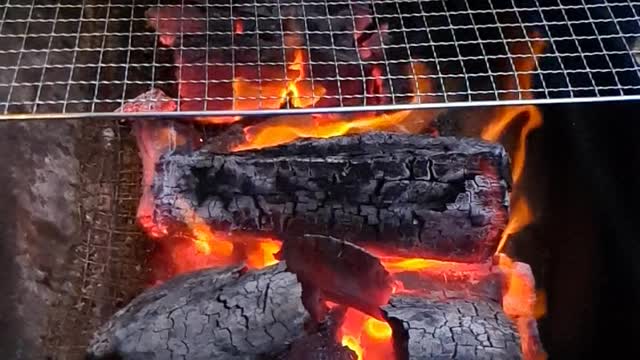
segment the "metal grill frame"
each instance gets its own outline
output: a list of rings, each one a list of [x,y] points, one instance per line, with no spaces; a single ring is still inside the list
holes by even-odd
[[[452,108],[483,106],[596,102],[622,100],[640,100],[640,82],[629,85],[623,81],[630,76],[640,77],[640,69],[635,58],[640,58],[640,49],[636,50],[630,40],[640,36],[640,32],[624,32],[620,25],[624,23],[631,23],[640,28],[640,1],[608,3],[612,0],[601,0],[595,4],[563,5],[560,0],[554,6],[541,6],[538,0],[530,0],[538,6],[522,6],[503,9],[494,8],[492,0],[482,0],[484,9],[470,9],[471,0],[458,0],[467,10],[449,10],[447,1],[441,2],[443,11],[426,13],[422,4],[419,12],[399,16],[400,26],[387,30],[405,41],[384,45],[385,52],[395,47],[408,49],[417,46],[431,47],[452,46],[458,51],[458,57],[438,58],[434,49],[434,58],[419,58],[409,55],[409,61],[434,63],[434,73],[425,77],[441,85],[441,89],[425,95],[439,100],[404,103],[395,100],[396,96],[410,95],[391,90],[394,100],[390,104],[343,106],[343,99],[348,96],[341,93],[342,84],[338,86],[338,105],[325,107],[236,110],[214,110],[120,114],[110,111],[127,102],[127,88],[147,88],[175,84],[175,80],[155,80],[152,74],[173,64],[158,62],[156,54],[161,51],[211,50],[212,46],[163,48],[157,41],[147,44],[136,42],[143,36],[156,38],[154,33],[134,29],[133,23],[146,21],[135,13],[160,3],[156,0],[111,0],[104,4],[63,0],[58,4],[40,5],[34,0],[4,0],[5,4],[0,12],[0,33],[4,43],[22,43],[17,48],[0,44],[0,73],[13,75],[11,82],[0,84],[0,120],[107,118],[180,118],[230,116],[258,116]],[[302,21],[305,25],[314,20],[326,20],[330,28],[328,32],[305,30],[300,34],[309,42],[309,34],[329,35],[333,41],[323,49],[332,54],[336,68],[342,63],[336,53],[346,49],[333,43],[334,36],[342,33],[331,29],[331,21],[343,19],[355,23],[356,17],[364,18],[370,15],[354,15],[354,6],[372,4],[366,0],[342,0],[334,1],[300,0],[303,16],[282,16],[279,12],[295,3],[287,0],[259,1],[243,3],[216,4],[216,8],[229,7],[230,16],[215,16],[215,21],[228,21],[231,30],[190,34],[204,36],[223,35],[231,37],[233,49],[241,49],[233,40],[233,22],[238,21],[254,21],[256,38],[270,33],[259,28],[261,21],[280,21],[280,29],[286,19]],[[543,35],[534,38],[548,43],[547,52],[537,57],[537,63],[546,57],[574,59],[583,63],[584,69],[568,69],[560,59],[560,70],[537,69],[519,73],[513,64],[521,54],[493,55],[485,53],[485,48],[497,44],[507,47],[514,42],[532,42],[528,29],[539,29]],[[537,96],[528,98],[526,89],[501,89],[496,83],[496,77],[514,75],[541,76],[542,82],[529,90]],[[351,15],[314,16],[304,13],[307,6],[334,6],[348,6]],[[448,25],[419,28],[405,27],[403,20],[406,15],[425,19],[435,17],[447,21]],[[376,13],[376,6],[371,7],[374,21],[379,23],[400,14],[402,4],[417,3],[409,0],[380,0],[376,5],[397,6],[397,15]],[[69,89],[77,84],[93,88],[93,95],[81,100],[69,100]],[[63,97],[46,100],[40,98],[44,88],[57,86],[68,89]],[[545,73],[565,77],[568,87],[551,88],[544,81]],[[502,72],[491,71],[488,61],[497,56],[508,62],[512,68]],[[363,73],[361,77],[352,78],[310,76],[312,82],[354,80],[364,81],[372,79]],[[130,70],[141,66],[152,73],[150,82],[129,77]],[[443,63],[460,61],[462,74],[446,74],[440,71]],[[32,102],[12,98],[21,86],[35,90]],[[383,54],[383,59],[372,61],[359,59],[358,66],[378,65],[386,68],[388,74],[391,61]],[[476,90],[469,84],[473,77],[489,77],[489,89]],[[49,64],[49,54],[64,53],[72,57],[71,63]],[[486,61],[488,70],[478,72],[465,68],[464,61]],[[56,69],[69,72],[68,80],[47,81],[47,73]],[[458,77],[466,83],[465,90],[447,88],[446,77]],[[121,95],[109,98],[102,96],[101,85],[122,88]],[[125,70],[123,79],[104,79],[104,70],[110,68]],[[132,58],[133,52],[153,52],[153,62],[142,63]],[[99,53],[97,64],[75,62],[83,53]],[[240,7],[254,7],[256,16],[234,16],[231,10]],[[589,77],[591,83],[581,87],[570,86],[573,74]],[[520,27],[525,37],[509,38],[501,30],[506,27]],[[408,41],[407,34],[413,31],[424,31],[428,38],[420,43]],[[452,41],[431,41],[431,34],[438,31],[451,32]],[[571,36],[552,38],[550,28],[566,26]],[[602,51],[583,51],[580,42],[584,41],[597,41]],[[19,73],[30,71],[40,72],[39,81],[22,81]],[[59,23],[77,23],[77,32],[56,32]],[[487,40],[481,39],[480,32],[498,29],[502,38]],[[461,48],[468,45],[477,47],[482,51],[476,56],[462,56]],[[616,83],[606,86],[597,85],[597,77],[610,73]],[[27,42],[40,37],[47,45],[47,49],[27,48]],[[591,24],[593,36],[576,34],[573,27]],[[95,70],[95,77],[85,80],[74,80],[74,73]],[[458,39],[455,32],[473,29],[477,39]],[[46,52],[44,64],[29,64],[30,55]],[[34,10],[53,10],[53,18],[34,18]],[[258,16],[258,10],[277,8],[279,17]],[[514,15],[518,21],[511,23],[500,23],[497,18],[504,13]],[[74,10],[80,14],[75,18],[58,18],[60,10]],[[552,21],[545,18],[548,12],[561,13],[567,21]],[[476,19],[481,16],[494,16],[496,24],[477,24]],[[105,53],[116,52],[125,56],[115,63],[106,60]],[[576,52],[561,52],[556,45],[564,42],[576,47]],[[72,48],[55,47],[61,37],[76,43]],[[608,40],[624,43],[624,50],[608,50]],[[616,17],[613,10],[628,6],[629,17]],[[454,25],[451,20],[456,17],[468,17],[469,25]],[[51,27],[49,32],[30,32],[39,23]],[[590,57],[598,57],[605,66],[590,67]],[[258,61],[257,67],[269,65],[286,66],[285,58],[280,62],[270,63]],[[103,40],[83,45],[82,37],[96,37]],[[211,62],[207,57],[206,65],[238,65],[234,62]],[[616,59],[624,58],[632,67],[617,67]],[[594,18],[592,10],[610,14],[609,18]],[[122,24],[129,31],[111,30],[112,23]],[[130,11],[130,17],[121,17],[111,9]],[[567,14],[576,12],[586,19],[570,20]],[[542,20],[525,20],[524,14],[537,14]],[[600,25],[610,25],[617,30],[612,33],[602,30]],[[94,32],[83,32],[86,23],[93,23]],[[222,97],[210,97],[206,94],[206,99],[233,99],[233,94]],[[67,111],[74,104],[81,104],[82,110]],[[120,38],[116,45],[110,46],[109,38]],[[363,30],[380,36],[380,29]],[[266,50],[265,46],[255,46],[255,51]],[[21,106],[23,111],[11,111],[15,106]],[[88,13],[102,13],[96,17],[88,17]],[[562,96],[553,96],[554,91],[563,92]],[[439,1],[423,0],[421,3],[434,3]],[[16,58],[12,64],[4,65],[12,58]],[[396,79],[387,74],[389,83]],[[25,31],[11,32],[11,27]],[[212,17],[198,18],[209,22]],[[215,80],[201,79],[207,84]],[[62,111],[50,111],[58,106]],[[318,63],[310,60],[312,66]]]

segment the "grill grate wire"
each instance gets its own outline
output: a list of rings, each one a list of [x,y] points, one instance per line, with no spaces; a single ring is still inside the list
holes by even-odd
[[[149,0],[71,1],[3,0],[0,17],[0,119],[111,117],[269,115],[303,113],[457,107],[484,105],[535,104],[640,99],[640,74],[638,70],[636,40],[640,35],[640,1],[625,0],[522,0],[427,0],[331,1],[304,0],[180,1],[171,3]],[[300,96],[310,98],[311,107],[295,108],[289,103],[272,106],[281,95],[267,90],[271,84],[287,82],[292,51],[297,50],[304,54],[305,79],[312,89]],[[111,112],[136,95],[156,86],[177,98],[180,113],[116,114]],[[156,29],[175,40],[164,45],[154,28],[174,20],[174,32]],[[156,23],[148,19],[145,12],[154,7],[166,10]],[[254,91],[237,92],[234,83],[241,77]],[[427,82],[426,92],[416,94],[415,81]],[[427,73],[415,73],[416,63],[426,66]],[[383,91],[371,92],[370,83],[377,82]],[[251,106],[236,106],[237,101],[254,100]],[[545,44],[544,52],[533,56],[539,43]],[[536,66],[524,68],[519,64],[528,59]],[[315,93],[320,87],[326,91],[321,96]]]

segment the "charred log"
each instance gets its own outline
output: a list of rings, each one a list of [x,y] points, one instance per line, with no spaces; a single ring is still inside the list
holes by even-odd
[[[382,319],[379,307],[387,303],[392,292],[392,278],[377,258],[361,248],[349,243],[331,237],[318,235],[306,235],[302,237],[287,238],[281,252],[281,257],[287,262],[288,270],[295,273],[301,281],[304,290],[316,295],[310,297],[330,300],[336,303],[348,304],[353,307],[376,318]],[[319,322],[324,317],[324,313],[312,314]],[[317,309],[316,304],[312,304],[306,309]],[[315,301],[315,303],[324,303],[321,301]]]
[[[519,336],[515,326],[505,315],[497,302],[490,301],[462,299],[451,299],[444,301],[406,296],[394,296],[383,310],[393,330],[395,351],[399,359],[408,359],[412,360],[438,358],[471,359],[522,359]]]
[[[158,163],[154,185],[156,222],[168,224],[190,222],[195,208],[198,216],[216,229],[255,232],[281,237],[302,235],[309,233],[334,236],[359,245],[375,246],[406,254],[441,259],[467,261],[483,261],[495,252],[501,234],[507,222],[509,180],[507,155],[501,146],[474,139],[436,138],[422,136],[379,133],[370,133],[364,135],[308,140],[262,150],[233,153],[220,153],[204,150],[188,154],[173,153],[164,155]]]
[[[286,354],[277,358],[277,360],[298,360],[302,359],[309,360],[357,360],[357,355],[353,351],[346,347],[337,343],[334,337],[323,334],[316,334],[311,336],[303,338],[295,342],[294,343]]]
[[[179,357],[183,359],[255,359],[261,356],[274,356],[286,350],[291,343],[305,334],[304,325],[309,316],[302,303],[302,288],[295,275],[285,270],[286,264],[282,263],[262,270],[243,274],[243,267],[235,267],[218,270],[204,270],[176,277],[159,286],[149,289],[120,311],[96,333],[88,351],[91,358],[100,359],[118,357],[128,359],[159,359]]]

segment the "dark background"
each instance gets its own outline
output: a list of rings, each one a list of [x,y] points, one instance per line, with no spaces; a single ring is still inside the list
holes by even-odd
[[[634,330],[639,319],[637,305],[640,301],[640,265],[636,260],[638,253],[640,212],[637,205],[639,200],[640,146],[636,140],[640,126],[636,115],[640,109],[640,102],[623,102],[542,107],[545,115],[544,126],[531,134],[528,145],[528,161],[523,181],[527,182],[532,204],[539,217],[512,242],[517,258],[532,265],[538,286],[547,294],[547,313],[539,322],[543,344],[552,359],[584,358],[594,354],[610,354],[615,349],[630,351],[624,358],[638,358],[640,353],[634,342]]]

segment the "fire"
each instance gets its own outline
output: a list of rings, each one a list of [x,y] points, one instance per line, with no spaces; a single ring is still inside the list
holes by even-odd
[[[260,71],[267,74],[261,74],[260,78],[275,79],[286,77],[286,79],[278,80],[251,81],[240,76],[236,77],[232,83],[234,103],[233,108],[237,110],[274,109],[284,107],[288,104],[297,108],[303,108],[312,106],[322,98],[326,92],[325,88],[318,84],[312,84],[310,80],[306,79],[306,71],[308,63],[305,59],[305,52],[301,49],[295,49],[292,61],[286,68],[286,74],[281,67],[261,67]]]
[[[379,130],[400,124],[410,119],[415,112],[411,110],[404,110],[387,114],[373,115],[366,115],[353,118],[322,114],[314,115],[279,117],[264,121],[256,125],[249,126],[244,129],[246,142],[237,146],[232,151],[240,151],[270,147],[291,142],[301,138],[327,138],[344,135],[350,133],[358,133]],[[425,80],[426,68],[423,64],[416,64],[411,68],[416,69],[415,77],[416,81],[414,89],[415,94],[425,94],[429,93],[430,84]],[[422,101],[421,97],[416,95],[411,102],[418,102]]]
[[[359,360],[363,359],[363,350],[361,346],[360,345],[359,340],[353,337],[353,336],[345,335],[347,336],[343,336],[341,343],[342,345],[347,347],[353,351],[356,355],[357,359]]]
[[[250,241],[248,245],[248,249],[246,257],[246,262],[248,267],[257,269],[276,264],[279,260],[276,259],[276,255],[280,250],[281,246],[281,242],[267,238],[262,238],[257,241]]]
[[[356,353],[358,360],[388,360],[394,358],[394,354],[392,340],[392,329],[387,323],[373,318],[350,307],[346,312],[344,318],[339,334],[341,340],[341,344],[347,347]]]
[[[370,337],[377,340],[384,341],[391,339],[392,334],[392,330],[388,323],[372,318],[370,318],[365,321],[364,328],[365,333]]]

